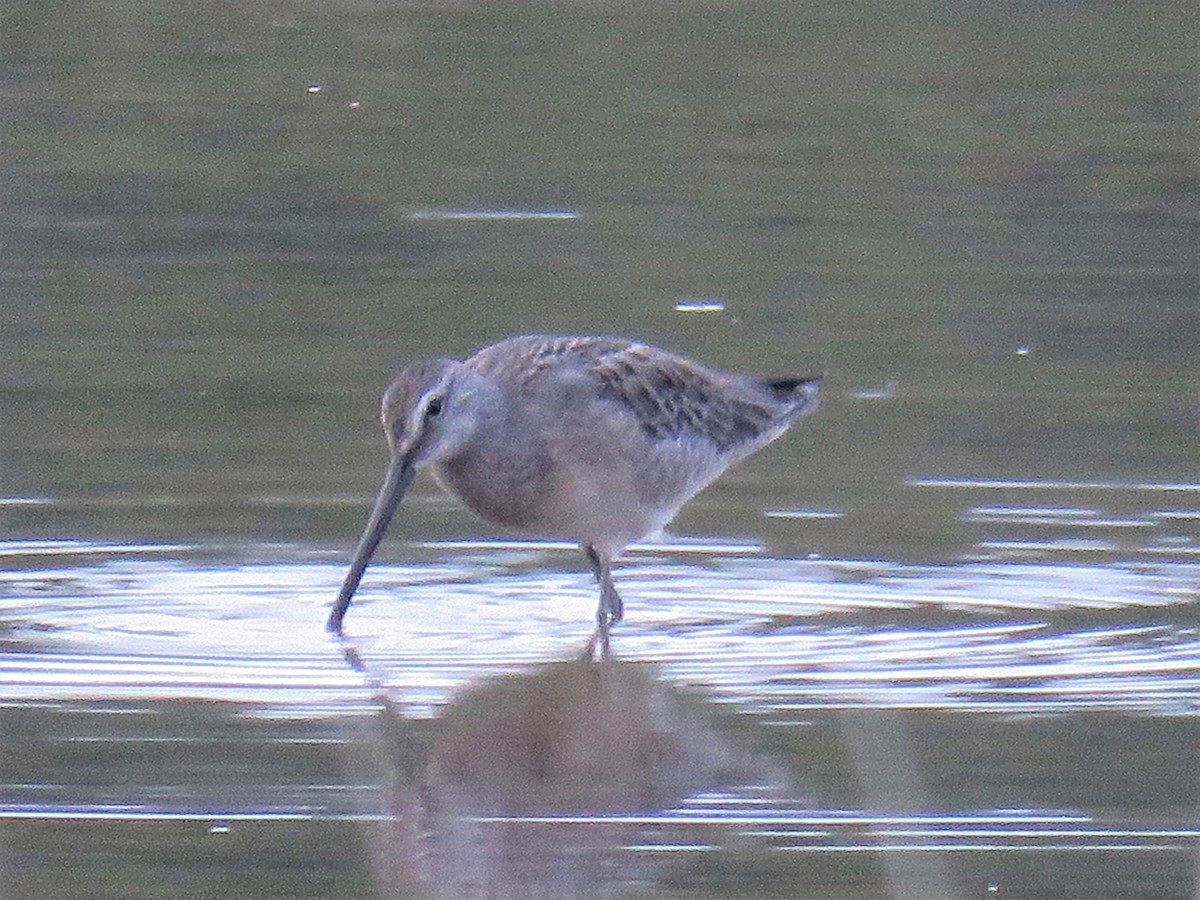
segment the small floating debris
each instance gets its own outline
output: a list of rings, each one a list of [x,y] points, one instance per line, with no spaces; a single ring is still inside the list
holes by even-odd
[[[1015,350],[1015,355],[1022,357],[1026,357],[1030,355],[1031,351],[1031,347],[1027,344],[1020,344]]]
[[[723,301],[715,299],[687,299],[676,302],[674,310],[678,312],[701,313],[723,312],[726,308],[726,304]]]
[[[361,104],[359,100],[351,100],[348,105],[350,109],[359,109]]]
[[[449,209],[445,210],[425,209],[410,212],[408,218],[419,220],[476,221],[503,220],[573,220],[579,218],[579,213],[566,210],[514,210],[492,209]]]
[[[802,520],[820,520],[839,519],[843,517],[844,513],[831,510],[779,509],[764,510],[763,515],[768,518]]]
[[[306,91],[308,94],[313,95],[320,93],[323,89],[323,85],[315,83],[308,85]]]
[[[898,385],[897,379],[889,379],[882,387],[867,387],[855,389],[850,392],[850,396],[855,399],[879,401],[880,400],[890,400],[895,398]]]

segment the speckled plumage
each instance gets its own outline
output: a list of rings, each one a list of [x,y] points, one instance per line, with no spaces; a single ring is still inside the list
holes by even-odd
[[[663,527],[691,497],[732,464],[780,436],[794,420],[817,406],[818,378],[767,379],[719,371],[656,347],[613,337],[529,335],[511,338],[482,349],[465,360],[427,359],[405,369],[384,394],[382,416],[393,459],[327,627],[340,633],[342,618],[369,559],[418,466],[428,465],[439,482],[483,518],[524,532],[579,542],[602,589],[598,623],[606,639],[608,625],[621,619],[622,603],[611,581],[610,562],[627,544]]]

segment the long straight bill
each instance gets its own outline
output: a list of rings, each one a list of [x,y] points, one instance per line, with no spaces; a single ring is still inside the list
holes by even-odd
[[[351,565],[326,624],[327,631],[337,634],[342,633],[342,620],[362,577],[396,510],[415,474],[415,470],[406,458],[394,457],[390,464],[357,548]]]

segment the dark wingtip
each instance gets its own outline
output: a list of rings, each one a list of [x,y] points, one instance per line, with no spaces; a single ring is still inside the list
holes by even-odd
[[[822,375],[803,377],[775,378],[764,379],[765,386],[781,400],[789,399],[800,393],[809,394],[818,390],[823,377]]]
[[[790,419],[816,411],[820,401],[820,388],[822,376],[772,378],[762,379],[762,385],[773,398],[786,409],[786,417]]]

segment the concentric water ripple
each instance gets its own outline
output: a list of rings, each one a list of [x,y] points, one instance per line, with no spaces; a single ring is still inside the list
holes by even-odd
[[[616,636],[615,651],[621,660],[658,662],[668,679],[707,687],[717,699],[760,711],[855,707],[1049,713],[1086,709],[1191,714],[1200,700],[1200,635],[1193,624],[1200,590],[1200,567],[1184,564],[1092,567],[1042,564],[966,564],[922,567],[863,562],[774,560],[756,557],[733,545],[726,554],[711,546],[700,563],[677,551],[637,557],[617,572],[629,611]],[[323,563],[200,564],[96,547],[70,548],[86,562],[3,572],[0,582],[12,649],[0,657],[0,696],[10,701],[74,697],[203,697],[274,703],[328,704],[363,694],[364,682],[322,630],[323,615],[343,573],[340,566]],[[575,558],[540,545],[478,543],[463,547],[439,547],[440,558],[424,564],[374,566],[347,620],[347,632],[377,678],[411,714],[431,715],[460,688],[483,675],[577,654],[588,638],[595,595],[587,574],[565,571]]]

